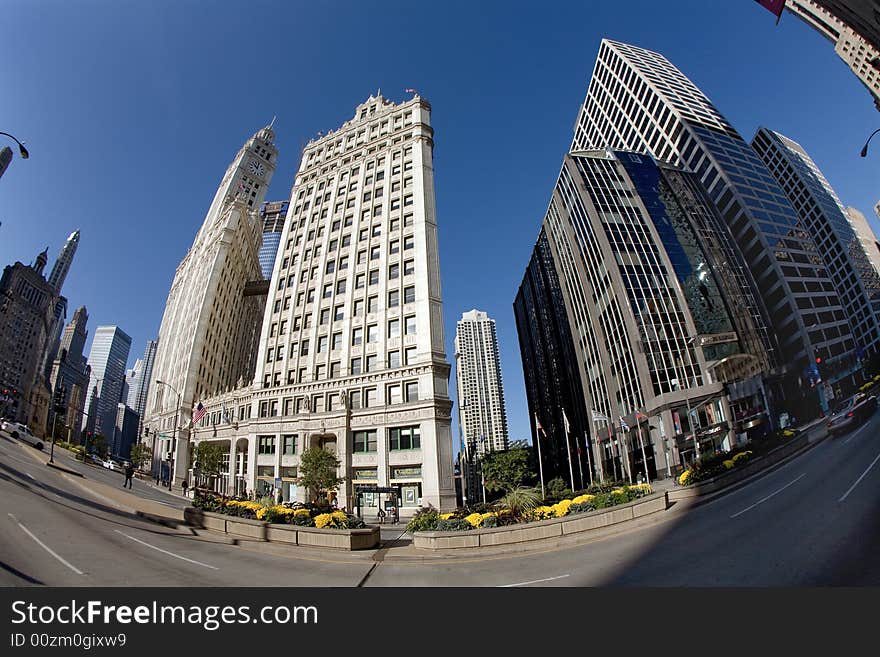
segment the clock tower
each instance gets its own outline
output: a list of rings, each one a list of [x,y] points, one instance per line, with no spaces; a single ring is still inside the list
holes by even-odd
[[[148,396],[145,423],[157,442],[153,447],[155,472],[166,476],[171,469],[174,483],[190,476],[187,443],[193,406],[210,395],[233,388],[240,379],[250,380],[253,376],[263,310],[264,298],[243,296],[244,284],[262,278],[258,252],[262,241],[262,225],[258,214],[277,164],[278,151],[274,144],[274,134],[271,123],[257,132],[241,147],[226,170],[214,198],[189,250],[177,268],[164,310]]]

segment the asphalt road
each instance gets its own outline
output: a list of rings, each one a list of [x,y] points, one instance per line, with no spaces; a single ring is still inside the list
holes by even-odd
[[[85,490],[75,477],[45,466],[48,456],[0,434],[0,523],[0,585],[109,586],[480,586],[639,586],[877,586],[880,580],[880,460],[880,412],[863,427],[842,437],[828,439],[786,464],[739,489],[684,512],[673,510],[610,535],[586,539],[578,544],[514,554],[431,557],[421,560],[397,558],[394,545],[371,553],[305,552],[273,544],[244,542],[238,545],[159,526],[124,513]],[[186,502],[136,480],[134,492],[176,506]],[[86,477],[121,486],[122,475],[78,464]]]

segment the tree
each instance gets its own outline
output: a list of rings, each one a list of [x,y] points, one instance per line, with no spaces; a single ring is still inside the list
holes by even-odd
[[[530,460],[531,450],[524,448],[516,448],[503,451],[486,453],[483,457],[481,464],[486,489],[490,491],[500,490],[506,492],[511,491],[533,480],[535,476],[530,466]]]
[[[312,501],[321,501],[326,491],[330,491],[343,482],[344,478],[338,477],[337,472],[340,462],[335,455],[319,447],[312,447],[304,452],[300,459],[298,484],[307,488],[312,494]]]
[[[194,451],[194,465],[202,475],[209,476],[216,476],[220,474],[223,458],[226,451],[218,444],[207,441],[203,441],[198,443]]]
[[[142,443],[138,443],[131,447],[130,459],[131,463],[137,468],[141,468],[146,464],[150,462],[152,458],[152,452],[150,447]]]
[[[107,440],[103,434],[96,434],[91,438],[89,451],[93,452],[102,458],[106,458],[108,450]]]

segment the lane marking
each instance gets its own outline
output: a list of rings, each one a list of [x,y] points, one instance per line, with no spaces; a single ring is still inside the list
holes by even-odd
[[[50,554],[67,567],[79,575],[85,575],[85,573],[74,566],[54,551],[37,537],[20,522],[17,519],[13,514],[8,513],[9,517],[18,524],[21,529],[44,549]]]
[[[565,578],[570,576],[568,573],[563,575],[524,582],[517,583],[504,585],[499,585],[499,587],[514,587],[523,586],[536,583],[551,581]]]
[[[843,502],[850,493],[867,474],[880,458],[880,453],[869,466],[850,488],[837,502]]]
[[[866,423],[861,427],[851,434],[842,444],[846,444],[870,425]]]
[[[735,518],[740,515],[748,511],[771,498],[795,483],[808,473],[803,473],[793,481],[767,496],[755,503],[735,514],[730,516],[731,519]]]
[[[27,476],[33,480],[35,480],[35,478],[29,473],[25,473]]]
[[[198,565],[215,570],[220,570],[217,567],[182,556],[152,545],[119,530],[113,530],[118,533],[136,542],[173,557]]]

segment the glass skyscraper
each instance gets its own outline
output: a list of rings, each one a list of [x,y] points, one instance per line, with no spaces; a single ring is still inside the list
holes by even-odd
[[[715,204],[746,261],[760,294],[759,323],[766,323],[775,334],[777,345],[767,342],[771,362],[780,366],[774,373],[782,375],[777,393],[779,403],[804,414],[813,412],[817,396],[803,383],[817,357],[829,364],[848,357],[854,345],[848,322],[824,262],[808,230],[763,162],[698,87],[659,53],[606,39],[601,44],[587,94],[576,123],[571,151],[605,147],[643,152],[695,172]],[[829,319],[821,332],[810,329],[816,314]]]
[[[126,367],[131,345],[131,338],[117,326],[98,326],[95,332],[88,359],[91,370],[91,374],[86,401],[86,413],[83,428],[96,434],[103,434],[110,445],[116,423],[117,407],[121,400],[125,381]]]
[[[730,245],[730,235],[695,174],[654,161],[643,153],[594,151],[567,154],[527,274],[514,305],[521,346],[529,407],[548,435],[541,436],[544,479],[561,476],[585,487],[590,482],[571,474],[592,467],[601,478],[635,478],[640,472],[654,478],[667,463],[692,460],[694,454],[734,445],[748,432],[734,421],[734,412],[763,402],[759,376],[770,368],[767,337],[743,258]],[[580,448],[586,435],[592,435],[591,463]],[[566,432],[566,419],[573,431]]]

